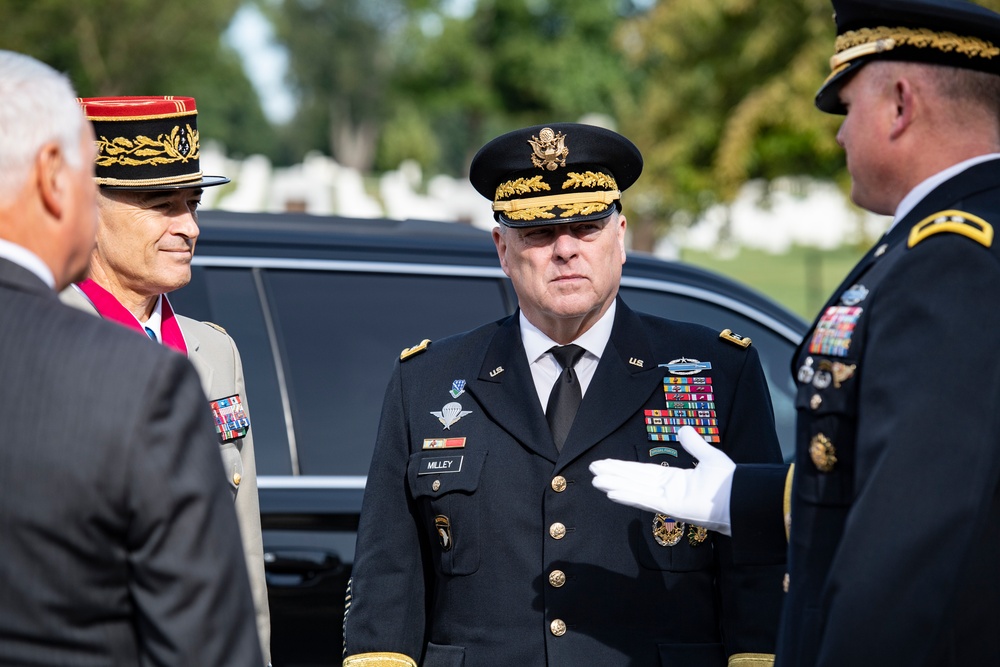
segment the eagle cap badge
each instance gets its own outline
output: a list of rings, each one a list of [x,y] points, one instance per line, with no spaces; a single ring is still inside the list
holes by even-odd
[[[543,128],[536,137],[531,137],[528,142],[533,152],[530,158],[533,165],[537,168],[542,168],[552,171],[560,167],[565,167],[569,151],[565,144],[565,135],[560,132],[555,132],[550,128]]]

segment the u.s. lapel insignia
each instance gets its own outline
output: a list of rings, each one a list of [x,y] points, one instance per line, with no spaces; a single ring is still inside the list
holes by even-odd
[[[457,402],[450,402],[444,406],[440,411],[432,411],[429,413],[436,417],[444,426],[444,430],[450,430],[451,426],[463,417],[472,413],[463,409],[461,404]]]
[[[451,388],[449,392],[453,398],[458,398],[465,392],[466,380],[462,379],[458,379],[453,381]]]
[[[449,518],[444,515],[437,515],[434,520],[435,522],[435,527],[441,545],[442,551],[447,552],[451,550],[453,543],[450,522]]]
[[[638,359],[634,357],[630,357],[629,362],[629,364],[642,368],[644,367],[644,361],[640,359]]]
[[[654,517],[652,528],[652,532],[654,539],[660,546],[667,547],[671,547],[677,545],[683,537],[685,530],[685,523],[677,521],[667,515],[658,513]]]
[[[491,370],[489,374],[491,378],[495,377],[500,374],[504,372],[503,366],[499,366],[492,371]]]

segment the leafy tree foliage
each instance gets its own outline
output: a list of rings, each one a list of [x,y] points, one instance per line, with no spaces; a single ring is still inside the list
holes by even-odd
[[[235,53],[219,39],[243,0],[172,0],[168,2],[142,2],[135,0],[0,0],[0,43],[4,48],[29,54],[68,74],[81,96],[172,94],[197,97],[200,129],[205,138],[219,140],[236,154],[271,150],[269,128],[257,98]]]

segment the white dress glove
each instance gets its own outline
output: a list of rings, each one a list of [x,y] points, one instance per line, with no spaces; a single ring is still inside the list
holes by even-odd
[[[730,500],[735,464],[725,453],[708,443],[691,426],[683,426],[678,433],[679,440],[684,449],[700,461],[695,468],[683,469],[652,464],[606,459],[592,462],[588,468],[594,475],[593,484],[615,502],[653,512],[665,514],[677,520],[692,523],[731,537]]]

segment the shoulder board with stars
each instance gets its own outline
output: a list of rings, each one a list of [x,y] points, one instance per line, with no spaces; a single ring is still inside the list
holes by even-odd
[[[413,356],[427,349],[432,340],[428,339],[424,339],[418,345],[402,350],[400,354],[400,361],[404,361]]]
[[[727,328],[720,332],[719,337],[720,338],[733,344],[745,349],[751,346],[752,339],[733,332]]]
[[[938,233],[953,233],[965,236],[988,248],[992,246],[993,236],[993,226],[981,218],[970,213],[956,210],[945,210],[933,214],[925,218],[912,227],[908,239],[907,247],[911,248],[927,238]]]

